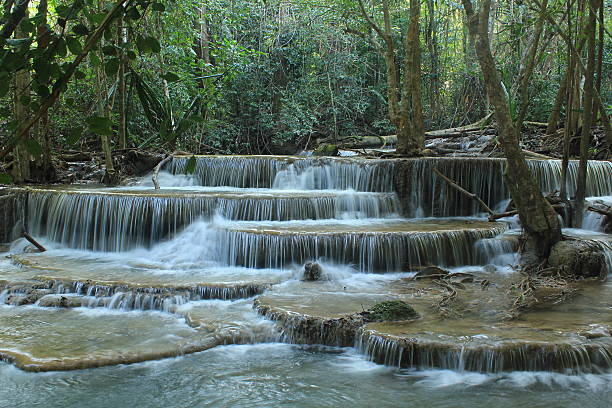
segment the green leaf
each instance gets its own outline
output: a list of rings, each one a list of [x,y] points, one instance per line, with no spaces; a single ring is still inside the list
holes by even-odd
[[[74,75],[75,79],[80,80],[84,79],[86,78],[86,74],[82,71],[81,70],[77,70]]]
[[[107,45],[107,46],[102,47],[102,51],[104,55],[110,56],[114,56],[117,55],[117,51],[116,47],[111,45]]]
[[[119,59],[115,58],[113,58],[108,60],[105,64],[104,69],[107,75],[110,76],[116,75],[117,72],[120,64]]]
[[[112,41],[115,39],[115,35],[114,31],[109,28],[108,28],[104,31],[103,36],[103,38],[108,41]]]
[[[92,23],[99,24],[103,21],[106,16],[106,14],[104,13],[92,13],[87,16],[87,17]]]
[[[0,184],[11,184],[13,183],[13,179],[12,176],[6,173],[0,173]]]
[[[142,53],[146,53],[147,51],[147,44],[145,41],[144,37],[143,37],[140,35],[138,35],[136,39],[136,44],[139,52]]]
[[[204,123],[207,121],[201,116],[197,115],[193,115],[188,118],[188,119],[193,122],[198,123]]]
[[[163,73],[162,78],[169,82],[175,82],[179,80],[180,78],[179,76],[171,72],[168,72],[164,74]]]
[[[9,86],[9,81],[0,81],[0,98],[4,97],[8,92],[10,87]]]
[[[28,95],[22,95],[19,99],[20,104],[24,106],[28,106],[30,104],[31,100],[30,96]]]
[[[26,18],[27,19],[23,19],[20,24],[20,29],[26,33],[33,32],[36,28],[36,27],[30,20]]]
[[[127,52],[127,55],[128,59],[133,60],[134,60],[138,57],[137,56],[135,52],[130,50],[130,51]]]
[[[70,37],[70,36],[66,38],[66,40],[67,46],[71,53],[75,55],[81,54],[82,50],[82,46],[81,44],[76,37]]]
[[[159,53],[161,50],[161,46],[159,42],[155,37],[149,36],[144,39],[148,49],[152,52],[155,53]]]
[[[57,11],[58,16],[64,19],[67,19],[71,13],[71,10],[69,6],[63,5],[58,5],[55,7],[56,13]]]
[[[61,39],[58,39],[56,51],[57,55],[62,58],[66,57],[67,53],[67,49],[65,40],[63,38],[59,38]]]
[[[34,139],[28,139],[24,142],[27,152],[33,156],[39,156],[42,154],[43,150],[39,143]]]
[[[96,67],[100,65],[101,63],[100,59],[96,53],[90,53],[89,56],[91,65],[94,67]]]
[[[86,122],[89,126],[89,129],[94,133],[101,135],[113,136],[112,126],[112,122],[108,118],[95,116],[87,119]]]
[[[89,34],[89,29],[83,24],[76,24],[72,29],[73,33],[74,33],[79,36],[81,36]]]
[[[79,126],[71,129],[70,130],[70,134],[66,139],[67,144],[72,145],[76,144],[81,138],[82,136],[83,131],[83,127]]]
[[[165,10],[165,6],[161,3],[152,3],[151,6],[153,11],[162,12],[166,11]]]
[[[49,88],[47,86],[43,85],[40,85],[35,88],[35,91],[40,97],[45,98],[49,96],[50,94]]]
[[[195,172],[196,168],[196,160],[195,156],[191,156],[188,161],[186,166],[185,169],[186,174],[192,174]]]
[[[137,9],[136,6],[132,6],[134,7],[129,8],[126,13],[129,18],[133,20],[137,20],[141,17],[140,13]]]

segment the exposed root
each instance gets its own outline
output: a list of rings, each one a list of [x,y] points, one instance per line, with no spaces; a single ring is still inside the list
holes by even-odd
[[[512,301],[510,308],[507,313],[506,319],[516,319],[523,313],[534,309],[539,306],[548,306],[560,304],[572,298],[578,293],[578,289],[571,284],[576,281],[571,278],[571,274],[564,268],[545,267],[543,264],[526,267],[519,271],[523,277],[520,281],[510,286],[507,294],[511,297]]]
[[[454,286],[450,283],[444,280],[438,279],[432,282],[441,288],[441,296],[437,302],[432,305],[433,307],[443,318],[460,317],[461,313],[456,310],[457,309],[452,306],[458,297],[458,293]]]

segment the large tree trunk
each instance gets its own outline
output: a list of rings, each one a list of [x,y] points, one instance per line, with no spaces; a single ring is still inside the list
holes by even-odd
[[[395,125],[399,132],[401,128],[400,89],[400,76],[397,68],[396,49],[392,34],[391,20],[388,0],[382,0],[382,5],[384,28],[379,27],[373,19],[369,15],[365,8],[363,1],[359,0],[358,2],[360,10],[367,23],[377,34],[384,41],[384,47],[378,47],[385,61],[386,68],[387,90],[387,100],[389,120]]]
[[[127,128],[126,105],[126,80],[125,82],[126,64],[125,55],[122,51],[119,56],[120,62],[118,72],[118,108],[119,112],[118,135],[118,141],[121,148],[125,149],[127,145]],[[117,25],[117,44],[121,50],[126,40],[125,35],[125,31],[122,18],[118,18]]]
[[[397,151],[401,154],[412,156],[419,154],[424,148],[424,127],[421,96],[421,55],[419,35],[420,0],[410,0],[410,20],[406,40],[406,51],[407,55],[405,63],[404,93],[402,99],[402,105],[401,126],[398,132],[398,142]]]
[[[14,96],[14,111],[15,119],[18,124],[22,124],[27,122],[29,118],[29,109],[27,103],[30,97],[30,73],[26,68],[15,73],[14,82],[15,89]],[[25,145],[30,137],[29,132],[19,143],[14,150],[13,159],[13,177],[15,181],[19,183],[30,178],[30,156]],[[27,33],[24,33],[18,25],[19,20],[13,34],[16,39],[27,37]],[[22,17],[27,17],[27,10]]]
[[[497,121],[499,137],[507,159],[505,177],[510,193],[519,213],[522,225],[530,238],[537,255],[542,260],[546,260],[553,245],[561,239],[560,225],[555,212],[551,205],[544,198],[529,168],[519,145],[519,131],[513,123],[508,102],[505,96],[494,59],[491,52],[488,36],[488,29],[490,5],[490,0],[482,0],[479,11],[475,11],[470,0],[462,0],[468,17],[468,28],[471,36],[475,38],[476,53],[483,75],[488,96],[495,110],[495,117]]]
[[[593,101],[594,83],[595,61],[595,27],[596,17],[595,13],[596,7],[595,1],[587,0],[591,6],[588,13],[587,46],[587,62],[584,87],[584,98],[583,119],[580,148],[580,160],[578,172],[577,187],[575,201],[575,216],[574,214],[575,226],[579,227],[582,223],[584,212],[584,203],[586,192],[587,163],[589,150],[591,143],[591,128],[593,117]]]
[[[427,0],[428,20],[427,28],[425,36],[430,58],[430,68],[429,95],[430,117],[432,122],[436,124],[440,123],[441,119],[439,95],[440,95],[440,74],[437,29],[438,31],[435,15],[435,0]]]

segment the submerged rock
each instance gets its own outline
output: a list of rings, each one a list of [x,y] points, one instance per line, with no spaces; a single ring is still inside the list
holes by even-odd
[[[394,321],[411,320],[419,318],[421,316],[407,303],[400,300],[393,300],[379,303],[372,307],[367,313],[366,319],[369,321]]]
[[[445,277],[449,275],[449,271],[443,269],[438,267],[432,266],[426,266],[418,271],[414,278],[415,280],[422,279],[435,279]]]
[[[307,262],[304,266],[303,276],[303,280],[308,281],[319,281],[322,277],[322,268],[319,263],[313,262]]]
[[[605,256],[602,250],[591,242],[585,241],[573,241],[568,240],[562,241],[555,244],[552,249],[548,260],[550,265],[554,267],[563,268],[572,275],[579,278],[604,278],[607,274],[607,268]]]
[[[63,295],[47,295],[37,300],[37,305],[43,307],[50,307],[69,308],[82,307],[82,296],[77,296],[69,295],[71,296]]]

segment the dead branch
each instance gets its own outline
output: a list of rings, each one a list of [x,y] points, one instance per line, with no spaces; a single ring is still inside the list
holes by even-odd
[[[155,190],[160,189],[160,186],[158,180],[158,175],[161,168],[174,157],[171,153],[170,155],[167,156],[157,164],[153,172],[152,179],[154,186]]]
[[[46,250],[46,248],[35,240],[30,234],[24,231],[22,234],[22,235],[25,239],[31,243],[41,252],[45,252]]]
[[[495,214],[481,198],[474,194],[464,189],[456,183],[444,175],[435,167],[432,171],[446,182],[453,188],[469,198],[478,202],[482,206],[484,210],[492,216]]]

